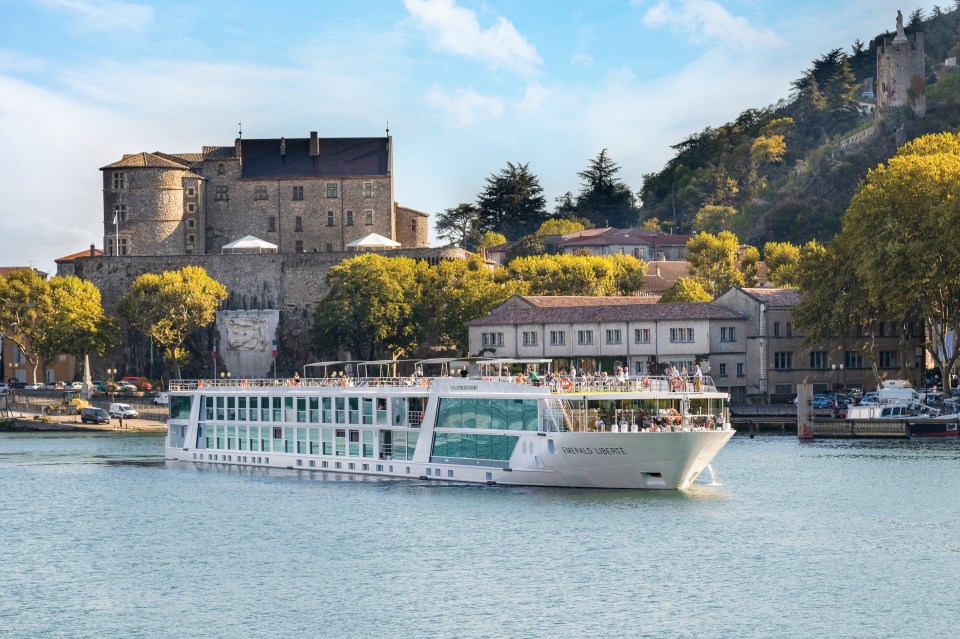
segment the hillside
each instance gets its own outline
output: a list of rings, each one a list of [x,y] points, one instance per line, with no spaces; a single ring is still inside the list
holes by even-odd
[[[811,239],[828,241],[840,230],[840,220],[860,180],[878,163],[886,161],[902,143],[926,133],[960,130],[960,71],[942,68],[944,60],[960,53],[957,35],[960,24],[960,9],[945,11],[938,9],[928,17],[917,11],[910,15],[904,30],[907,36],[922,32],[924,39],[927,112],[918,119],[909,107],[888,108],[875,112],[870,92],[875,82],[877,50],[893,33],[879,34],[866,45],[857,40],[848,52],[837,48],[817,58],[803,75],[792,83],[792,95],[774,105],[745,111],[733,122],[695,133],[673,147],[678,152],[660,172],[646,175],[641,192],[641,221],[657,218],[664,226],[680,226],[683,232],[690,230],[717,230],[717,222],[750,244],[760,245],[768,241],[788,241],[799,244]],[[709,205],[714,216],[696,214]]]

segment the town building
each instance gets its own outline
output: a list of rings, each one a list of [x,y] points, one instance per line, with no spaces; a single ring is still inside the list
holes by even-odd
[[[691,235],[665,234],[636,228],[626,229],[608,227],[562,235],[557,244],[563,253],[572,254],[604,256],[617,255],[629,255],[647,262],[662,260],[675,261],[685,259],[687,242],[691,239]]]
[[[319,138],[315,131],[307,138],[236,139],[233,146],[207,146],[199,153],[136,152],[102,167],[104,248],[107,255],[161,256],[166,255],[197,255],[219,253],[223,246],[248,235],[276,244],[279,253],[334,252],[345,251],[348,245],[372,232],[400,243],[405,248],[428,247],[428,215],[395,202],[391,137],[371,138]]]

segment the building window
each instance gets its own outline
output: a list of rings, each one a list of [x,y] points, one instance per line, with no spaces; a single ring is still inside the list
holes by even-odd
[[[225,186],[217,186],[215,190],[215,201],[229,201],[229,187]]]
[[[781,322],[777,321],[773,323],[773,336],[775,337],[779,337],[780,335],[780,323]]]
[[[217,174],[220,175],[224,175],[225,173],[225,167],[224,163],[219,163],[217,167]]]
[[[495,347],[499,346],[503,346],[503,333],[482,333],[482,340],[483,346]]]
[[[827,368],[827,353],[824,351],[810,351],[810,369],[823,369]]]
[[[670,341],[674,343],[689,342],[694,342],[694,328],[670,328]]]
[[[863,364],[862,353],[858,351],[845,351],[845,368],[850,369],[863,369]]]
[[[745,375],[745,364],[743,363],[737,363],[737,371],[736,373],[737,377],[744,377]]]
[[[327,252],[331,252],[333,251],[333,247],[332,243],[327,243],[326,246],[326,250]]]
[[[119,238],[119,251],[117,251],[117,238],[111,237],[108,243],[109,255],[128,255],[128,243],[126,237]]]
[[[127,218],[127,204],[115,204],[113,208],[114,212],[114,223],[121,222],[125,222]]]
[[[577,332],[578,340],[578,345],[593,345],[593,330],[581,330]]]
[[[606,344],[621,344],[622,338],[621,329],[607,329],[606,332]]]
[[[732,342],[736,341],[736,332],[735,327],[721,327],[721,334],[720,338],[722,342]]]
[[[292,186],[292,199],[298,201],[302,201],[304,198],[304,186]]]
[[[190,228],[195,228],[195,220],[191,219],[188,219],[187,222],[187,227]]]
[[[113,189],[126,189],[126,177],[125,172],[121,171],[114,171],[113,174]]]
[[[187,205],[187,209],[188,213],[194,213],[196,210],[196,206],[194,203],[190,203]]]
[[[789,370],[793,368],[792,361],[792,352],[774,352],[774,368],[778,370]]]
[[[295,219],[295,229],[294,227],[295,232],[303,232],[302,216],[296,216]]]
[[[304,247],[303,240],[296,240],[295,243],[295,252],[298,253],[303,253],[304,251]]]
[[[193,234],[187,236],[187,243],[190,244],[194,244],[195,242],[195,235],[191,235]]]
[[[896,351],[879,351],[878,367],[882,369],[893,369],[897,368],[897,355]]]
[[[267,232],[276,232],[277,228],[277,218],[274,216],[268,216],[268,225]]]
[[[416,234],[418,230],[417,221],[418,220],[415,219],[411,220],[411,231],[415,234]]]
[[[651,334],[649,329],[635,329],[635,343],[650,343]]]
[[[336,198],[338,195],[338,183],[326,183],[326,196],[329,198]]]
[[[720,363],[719,366],[719,376],[724,377],[728,376],[727,375],[727,364],[725,363]]]
[[[369,198],[373,197],[373,191],[372,182],[363,182],[363,198]]]
[[[347,211],[346,214],[346,226],[353,226],[354,224],[354,219],[353,212],[351,211]]]
[[[188,187],[187,192],[188,197],[194,197],[196,192],[194,187]]]
[[[565,331],[550,331],[550,346],[561,346],[565,345]]]
[[[334,226],[334,212],[332,211],[328,211],[327,214],[326,226],[330,227]]]
[[[374,210],[365,210],[365,225],[370,226],[374,225]]]
[[[792,337],[792,327],[790,322],[786,322],[786,336],[788,337]]]
[[[531,331],[523,331],[522,336],[523,346],[534,347],[538,346],[538,333]]]
[[[267,188],[266,186],[255,186],[254,200],[268,200]]]

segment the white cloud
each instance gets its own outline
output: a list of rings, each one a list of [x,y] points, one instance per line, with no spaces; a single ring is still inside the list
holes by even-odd
[[[584,53],[576,53],[571,56],[571,63],[576,66],[589,67],[593,62],[593,57],[588,54]]]
[[[542,62],[535,48],[516,29],[512,23],[502,16],[498,17],[495,25],[483,30],[474,11],[456,5],[454,0],[404,0],[404,4],[416,23],[432,40],[431,45],[438,50],[483,61],[495,68],[502,67],[525,73],[533,72]]]
[[[746,18],[732,14],[718,2],[714,0],[659,0],[644,13],[643,23],[651,27],[669,27],[675,31],[683,33],[695,41],[717,44],[730,48],[744,50],[781,46],[783,42],[772,30],[752,25]]]
[[[537,82],[531,82],[526,88],[523,96],[521,100],[515,104],[515,108],[519,111],[524,112],[539,112],[543,106],[545,101],[550,97],[551,91]]]
[[[66,13],[74,18],[80,28],[90,31],[144,31],[153,25],[154,11],[152,7],[118,0],[34,0],[41,6]]]
[[[447,119],[450,124],[461,127],[468,127],[482,120],[497,118],[503,114],[503,104],[499,98],[481,95],[472,89],[457,89],[451,94],[435,85],[427,92],[426,99],[428,105],[445,113]]]

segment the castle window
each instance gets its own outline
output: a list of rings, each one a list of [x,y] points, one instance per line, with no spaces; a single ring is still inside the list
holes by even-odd
[[[193,234],[187,236],[187,243],[190,244],[194,244],[195,242],[195,235],[191,235]]]
[[[326,226],[334,226],[334,212],[332,211],[328,211],[327,213],[327,217]]]
[[[114,218],[115,222],[125,222],[127,218],[127,204],[115,204],[113,208],[114,210]]]
[[[298,253],[303,253],[304,251],[304,247],[303,240],[296,240],[295,243],[295,252]]]
[[[190,187],[187,189],[187,193],[188,197],[194,197],[196,192],[194,187]]]
[[[302,232],[303,230],[302,217],[300,216],[296,216],[295,219],[295,229],[293,229],[297,232]]]
[[[110,255],[128,255],[128,243],[126,237],[119,237],[119,251],[117,251],[117,238],[111,237],[108,243],[108,251]]]
[[[277,228],[277,218],[274,216],[270,216],[268,219],[268,232],[276,232]]]
[[[268,200],[267,188],[266,186],[256,186],[255,189],[254,200]]]
[[[374,225],[374,210],[365,210],[365,225],[370,226]]]
[[[217,169],[217,174],[220,175],[224,175],[225,173],[225,167],[224,163],[219,163]]]
[[[368,198],[373,197],[373,193],[372,182],[363,182],[363,197]]]
[[[353,212],[351,211],[347,211],[346,214],[346,225],[349,226],[353,226],[354,224],[354,219]]]
[[[229,186],[217,186],[215,192],[214,201],[229,201]]]
[[[333,247],[332,243],[327,243],[326,246],[326,250],[327,252],[331,252],[333,251]]]
[[[411,229],[414,234],[416,234],[418,230],[417,224],[417,220],[413,219],[412,221],[411,219]]]
[[[126,189],[126,179],[125,172],[117,171],[113,173],[113,189]]]
[[[293,200],[300,201],[304,200],[304,186],[293,186],[292,197]]]
[[[188,228],[194,228],[195,226],[195,220],[191,219],[189,219],[188,218],[187,223]]]
[[[196,209],[196,207],[194,203],[189,203],[187,207],[188,212],[190,213],[194,213]]]
[[[338,187],[337,183],[326,183],[326,196],[329,198],[336,198],[338,195]]]

